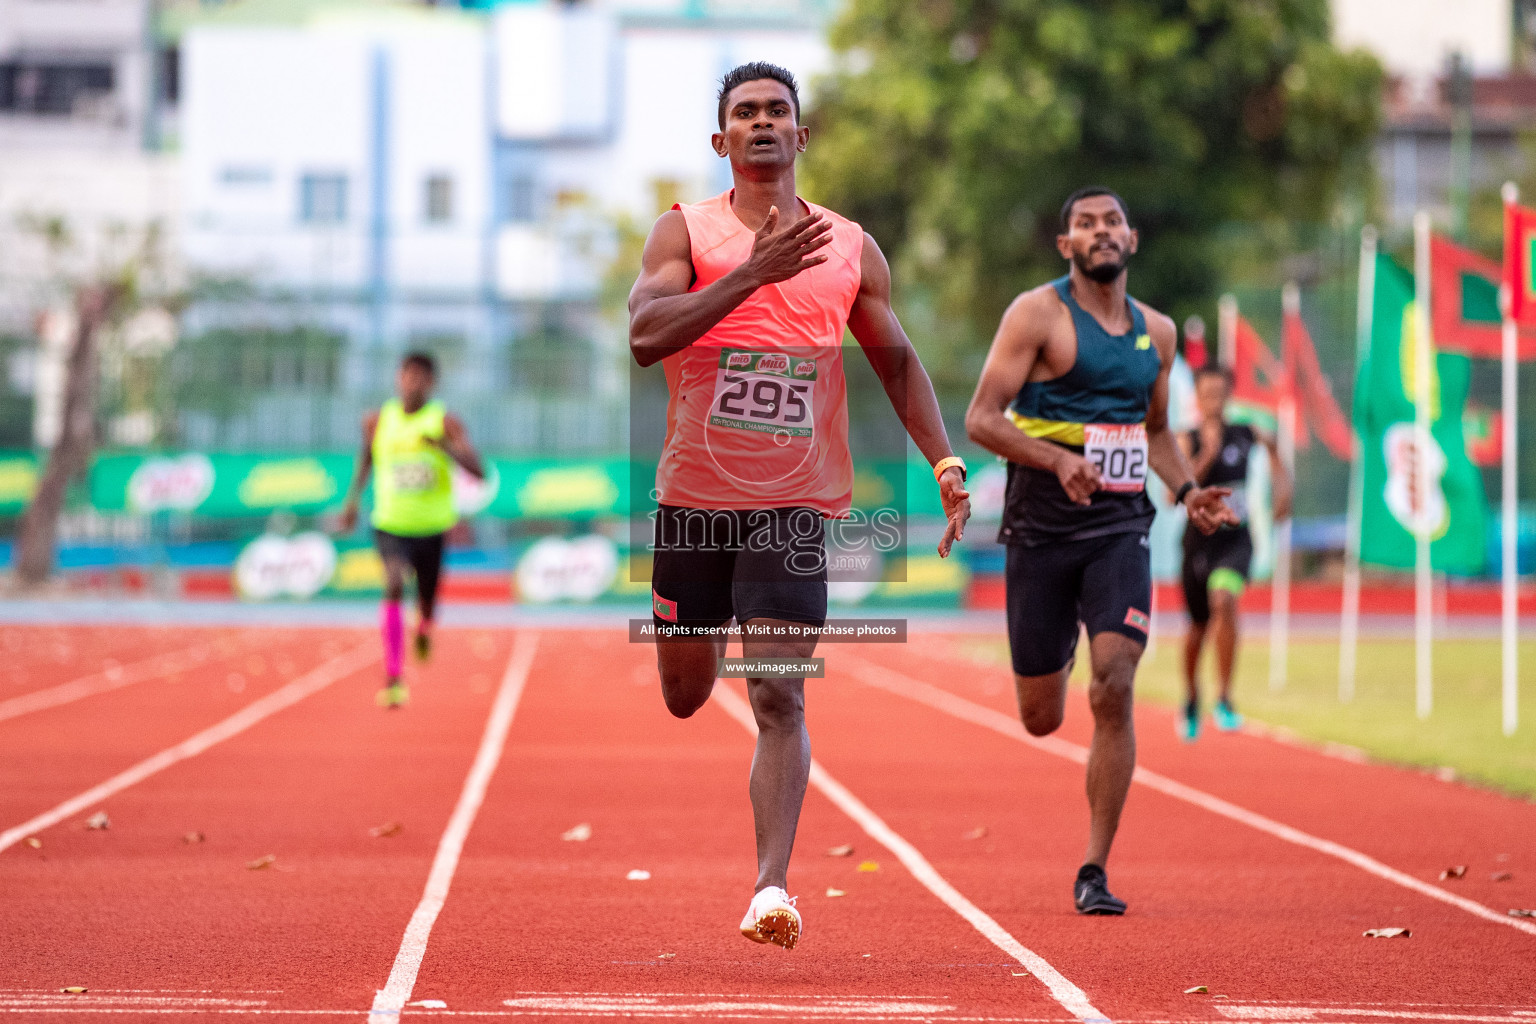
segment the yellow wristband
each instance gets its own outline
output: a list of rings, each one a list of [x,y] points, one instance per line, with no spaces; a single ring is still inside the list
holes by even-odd
[[[962,479],[965,479],[967,475],[966,465],[963,459],[957,456],[950,456],[942,459],[933,466],[933,471],[936,482],[944,471],[951,467],[959,467],[962,473]]]

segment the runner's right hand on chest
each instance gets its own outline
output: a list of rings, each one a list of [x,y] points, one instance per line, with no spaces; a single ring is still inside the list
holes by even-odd
[[[820,214],[811,214],[776,232],[779,216],[777,207],[771,207],[763,226],[755,234],[752,252],[746,264],[754,276],[763,284],[784,281],[805,270],[825,262],[828,257],[815,252],[832,241],[832,224]]]

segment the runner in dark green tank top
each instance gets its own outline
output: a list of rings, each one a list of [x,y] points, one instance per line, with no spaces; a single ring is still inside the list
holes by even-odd
[[[1126,265],[1138,243],[1123,201],[1105,188],[1087,188],[1074,193],[1063,206],[1058,252],[1070,264],[1068,276],[1020,295],[1004,314],[966,418],[970,438],[1008,461],[1008,485],[999,540],[1007,546],[1007,599],[1010,646],[1022,719],[1031,735],[1046,735],[1061,725],[1080,624],[1089,632],[1092,675],[1088,697],[1096,725],[1087,770],[1091,822],[1088,848],[1072,890],[1080,913],[1123,915],[1126,904],[1109,893],[1104,869],[1134,769],[1133,683],[1150,624],[1150,561],[1147,534],[1155,512],[1145,492],[1148,470],[1156,472],[1187,508],[1194,526],[1207,532],[1236,519],[1224,503],[1225,489],[1199,487],[1167,424],[1167,382],[1177,339],[1172,320],[1126,295]]]

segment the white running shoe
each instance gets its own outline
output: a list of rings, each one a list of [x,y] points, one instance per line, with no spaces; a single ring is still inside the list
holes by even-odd
[[[795,898],[788,895],[783,888],[769,886],[756,893],[740,926],[741,933],[750,940],[760,943],[772,943],[789,950],[795,947],[801,933],[801,917],[795,906]]]

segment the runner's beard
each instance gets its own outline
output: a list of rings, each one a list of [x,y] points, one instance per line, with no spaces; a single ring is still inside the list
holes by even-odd
[[[1119,258],[1111,262],[1089,263],[1093,253],[1085,255],[1073,254],[1073,261],[1080,272],[1091,280],[1101,284],[1111,283],[1124,272],[1128,262],[1128,254],[1123,250],[1119,250]]]

